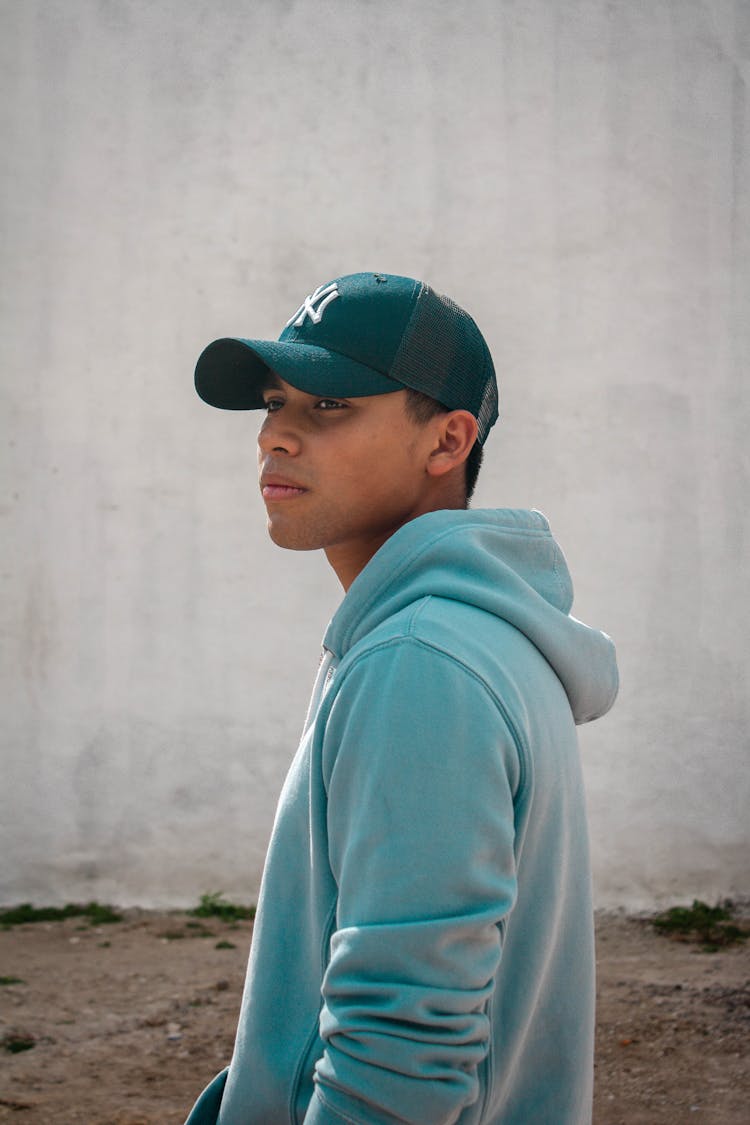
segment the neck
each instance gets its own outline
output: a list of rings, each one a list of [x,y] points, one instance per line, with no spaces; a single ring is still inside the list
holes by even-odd
[[[379,549],[401,526],[431,511],[444,510],[460,510],[466,508],[465,496],[461,496],[444,497],[445,502],[426,504],[416,510],[406,519],[397,524],[363,539],[332,545],[325,548],[325,553],[329,564],[336,574],[346,593],[356,578]]]
[[[325,553],[329,564],[336,574],[345,592],[349,589],[356,578],[374,555],[393,533],[398,528],[394,528],[386,534],[369,539],[366,543],[347,544],[325,548]]]

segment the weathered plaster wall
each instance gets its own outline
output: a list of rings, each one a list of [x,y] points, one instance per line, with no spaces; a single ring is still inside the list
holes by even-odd
[[[543,508],[567,551],[577,584],[576,614],[609,631],[619,644],[623,692],[612,716],[582,732],[599,903],[613,905],[748,892],[748,602],[747,589],[750,5],[744,0],[434,2],[69,0],[65,5],[1,0],[3,267],[0,345],[3,441],[2,496],[3,783],[0,789],[0,900],[184,903],[218,887],[245,900],[255,893],[277,794],[299,730],[322,630],[340,595],[321,557],[280,553],[266,541],[254,477],[254,417],[209,411],[192,393],[192,367],[204,343],[223,334],[275,335],[306,292],[339,273],[370,268],[424,277],[471,309],[491,344],[500,375],[502,420],[490,444],[477,503]]]

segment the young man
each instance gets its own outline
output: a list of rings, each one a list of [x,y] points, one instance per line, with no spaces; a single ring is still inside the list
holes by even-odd
[[[203,1092],[187,1125],[578,1125],[591,1117],[594,987],[593,931],[585,810],[574,724],[602,715],[613,703],[618,679],[611,640],[569,616],[573,591],[562,555],[539,512],[467,509],[484,441],[498,414],[493,363],[482,335],[467,313],[417,280],[381,274],[355,274],[320,287],[294,312],[278,341],[218,340],[205,349],[196,368],[197,393],[215,407],[266,410],[258,439],[260,482],[273,542],[292,549],[323,549],[347,593],[329,627],[303,735],[281,795],[265,867],[232,1065]]]

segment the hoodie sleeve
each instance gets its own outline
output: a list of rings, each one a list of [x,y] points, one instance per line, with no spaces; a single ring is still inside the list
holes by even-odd
[[[315,1090],[304,1124],[450,1125],[479,1095],[478,1071],[489,1053],[489,1010],[494,975],[501,955],[501,929],[515,899],[514,795],[521,781],[521,757],[498,701],[474,672],[439,650],[409,636],[364,654],[341,678],[328,718],[323,749],[324,780],[328,794],[329,858],[340,896],[324,981],[320,1031],[326,1049],[316,1065]]]

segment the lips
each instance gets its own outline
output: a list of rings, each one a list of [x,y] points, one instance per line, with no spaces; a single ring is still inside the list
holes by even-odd
[[[267,501],[286,500],[293,499],[305,494],[307,489],[283,477],[272,475],[262,477],[260,482],[263,499]]]
[[[262,493],[264,500],[283,500],[295,498],[304,494],[307,490],[293,486],[265,484],[262,488]]]

